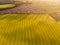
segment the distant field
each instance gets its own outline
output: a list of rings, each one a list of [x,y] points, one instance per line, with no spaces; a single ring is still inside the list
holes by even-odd
[[[0,14],[0,45],[60,45],[60,21],[57,21],[47,14]]]
[[[7,9],[15,7],[15,4],[0,4],[0,10]]]
[[[52,17],[55,18],[55,20],[60,20],[60,11],[59,11],[59,8],[58,5],[56,7],[53,7],[53,6],[51,8],[49,8],[50,6],[46,6],[46,8],[44,8],[44,5],[43,5],[42,4],[40,5],[40,3],[39,2],[36,4],[36,3],[28,3],[26,2],[26,3],[23,3],[21,2],[20,4],[16,4],[16,6],[14,4],[13,5],[9,5],[7,6],[5,5],[5,7],[2,5],[2,6],[0,6],[0,8],[4,9],[3,8],[6,8],[6,7],[14,7],[14,8],[11,8],[11,9],[0,10],[0,13],[9,13],[10,15],[11,13],[37,13],[37,14],[40,13],[41,14],[42,13],[51,15]],[[56,9],[54,10],[54,9]],[[15,6],[15,7],[14,6]],[[57,7],[58,7],[58,8]]]

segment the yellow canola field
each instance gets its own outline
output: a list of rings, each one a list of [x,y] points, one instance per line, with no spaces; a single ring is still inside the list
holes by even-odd
[[[57,22],[57,21],[47,14],[0,14],[0,45],[60,45],[60,27],[59,29],[60,26]]]

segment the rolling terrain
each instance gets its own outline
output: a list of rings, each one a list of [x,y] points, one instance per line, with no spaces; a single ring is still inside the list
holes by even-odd
[[[14,14],[19,13],[36,13],[34,14],[38,13],[36,14],[40,13],[39,14],[43,13],[44,14],[48,14],[54,18],[55,20],[59,21],[60,19],[60,13],[58,5],[57,7],[56,7],[52,5],[52,8],[51,5],[49,6],[44,6],[42,3],[41,5],[38,1],[38,3],[24,3],[16,4],[16,7],[10,9],[0,10],[0,14],[6,13],[4,14],[9,13],[9,14],[16,13]],[[49,8],[50,6],[51,8]],[[45,7],[47,8],[44,8]],[[55,10],[54,11],[54,9],[55,9]]]

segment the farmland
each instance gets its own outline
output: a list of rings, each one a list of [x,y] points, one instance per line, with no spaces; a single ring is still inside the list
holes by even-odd
[[[0,10],[11,8],[15,7],[15,4],[0,4]]]
[[[43,4],[41,4],[39,2],[36,2],[36,3],[23,3],[21,2],[20,4],[14,4],[13,5],[11,4],[9,6],[7,6],[8,4],[5,5],[4,3],[2,6],[0,5],[0,8],[4,10],[0,10],[0,12],[2,15],[3,13],[8,13],[9,14],[15,13],[16,14],[16,13],[37,13],[38,14],[38,13],[43,13],[46,14],[46,13],[52,16],[53,18],[55,18],[55,20],[58,20],[59,21],[60,20],[60,11],[59,11],[59,5],[57,5],[56,7],[52,5],[52,6],[49,6],[49,5],[45,6]],[[9,7],[9,9],[7,9]],[[13,9],[12,7],[14,7]],[[50,9],[49,7],[51,7]],[[11,7],[11,8],[10,8]],[[5,9],[4,9],[5,8]]]
[[[60,21],[57,21],[53,18],[47,14],[0,14],[0,45],[60,45]]]

